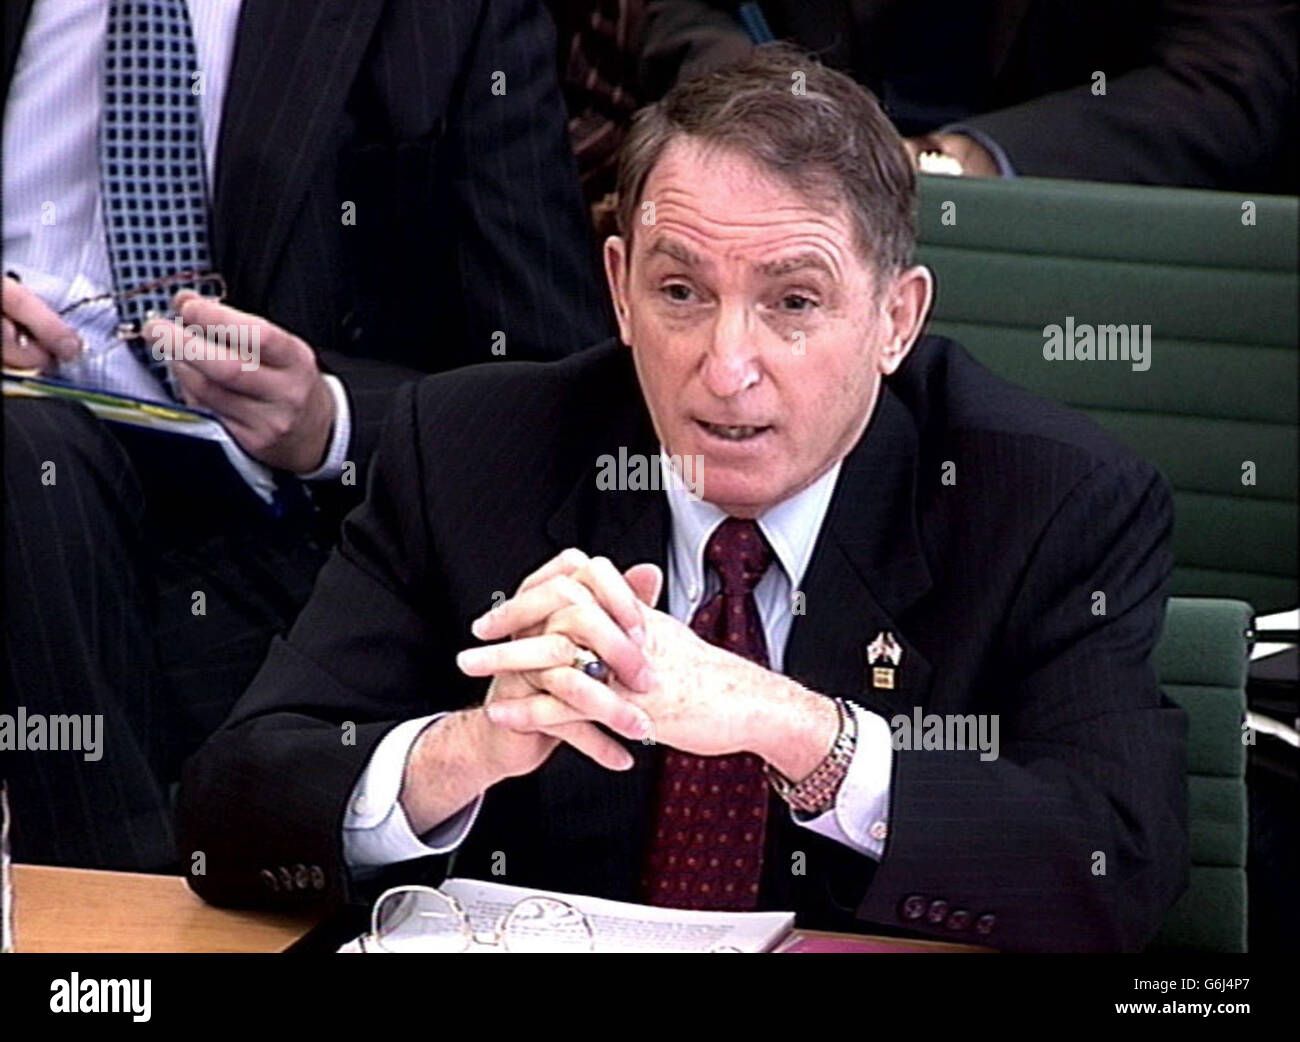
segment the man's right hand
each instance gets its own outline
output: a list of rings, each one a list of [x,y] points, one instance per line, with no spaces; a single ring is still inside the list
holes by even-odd
[[[0,321],[3,339],[3,362],[6,367],[44,371],[52,369],[60,362],[73,361],[82,353],[83,344],[77,333],[34,293],[12,277],[4,276],[2,296],[3,317]]]
[[[635,763],[627,748],[592,722],[597,718],[618,730],[630,730],[643,715],[606,688],[573,671],[572,681],[599,688],[599,696],[624,707],[628,720],[612,717],[608,705],[591,719],[520,732],[492,722],[487,707],[496,702],[548,693],[534,684],[542,677],[514,671],[494,676],[483,705],[441,719],[423,731],[410,752],[399,800],[414,832],[422,834],[448,818],[498,781],[530,773],[542,765],[561,742],[566,742],[609,770],[627,770]],[[609,563],[597,558],[596,564],[579,550],[566,550],[523,580],[514,596],[539,588],[554,588],[561,577],[571,578],[572,601],[577,604],[585,595],[602,603],[636,596]],[[619,657],[633,673],[644,660],[629,641]],[[516,640],[540,636],[546,630],[544,621],[510,634]],[[477,626],[475,631],[486,637],[488,632]]]

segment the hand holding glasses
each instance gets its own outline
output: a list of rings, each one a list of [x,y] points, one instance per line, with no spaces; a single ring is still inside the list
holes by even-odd
[[[218,272],[179,272],[136,287],[121,294],[107,293],[81,298],[55,311],[41,299],[21,286],[22,280],[16,272],[5,271],[5,370],[15,375],[38,376],[53,364],[58,366],[75,365],[87,360],[84,341],[64,319],[96,304],[116,301],[120,307],[121,302],[173,287],[192,289],[201,296],[217,302],[223,301],[227,291],[224,279]],[[156,316],[149,311],[141,322],[120,322],[115,331],[115,342],[93,353],[93,358],[101,358],[116,347],[141,338],[143,322]],[[172,319],[176,315],[157,316]]]
[[[171,287],[182,287],[191,288],[201,296],[217,302],[223,302],[228,291],[223,276],[217,272],[190,272],[176,273],[138,286],[121,294],[106,293],[80,299],[58,310],[57,314],[61,319],[88,305],[109,301],[121,302]],[[116,336],[119,345],[139,338],[143,332],[141,323],[123,322],[117,327]],[[176,318],[174,314],[156,316],[169,319]],[[149,313],[146,318],[156,317]]]

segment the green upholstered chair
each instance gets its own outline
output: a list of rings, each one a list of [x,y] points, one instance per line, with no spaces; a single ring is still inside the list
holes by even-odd
[[[1297,597],[1297,199],[1028,178],[1011,181],[921,177],[919,258],[937,273],[937,298],[930,329],[962,342],[984,364],[1021,386],[1083,410],[1161,468],[1175,492],[1174,595],[1228,597],[1249,601],[1260,614],[1295,606]],[[1044,327],[1064,324],[1069,315],[1077,325],[1151,325],[1150,368],[1134,372],[1130,362],[1046,360]]]
[[[1163,688],[1189,715],[1188,757],[1191,876],[1189,888],[1168,916],[1152,947],[1242,952],[1246,947],[1246,749],[1242,742],[1251,607],[1262,613],[1296,606],[1297,596],[1297,491],[1298,351],[1297,199],[1038,179],[1003,181],[922,177],[919,258],[937,274],[937,295],[930,330],[957,339],[990,368],[1023,387],[1083,410],[1163,470],[1175,496],[1175,576],[1156,668]],[[1049,360],[1044,357],[1045,329],[1068,319],[1079,325],[1151,325],[1150,368],[1135,371],[1131,362]]]
[[[1247,909],[1246,877],[1247,819],[1245,776],[1246,748],[1242,741],[1248,659],[1248,630],[1253,620],[1250,605],[1240,601],[1206,598],[1170,598],[1164,631],[1156,653],[1156,667],[1162,689],[1185,709],[1189,718],[1187,754],[1188,762],[1190,850],[1190,886],[1167,916],[1152,947],[1213,951],[1244,951],[1246,947]]]

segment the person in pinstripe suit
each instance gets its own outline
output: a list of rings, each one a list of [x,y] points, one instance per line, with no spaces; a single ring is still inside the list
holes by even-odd
[[[211,198],[210,237],[213,266],[225,277],[228,307],[210,304],[198,322],[249,321],[295,357],[291,385],[235,401],[253,421],[230,426],[249,454],[274,468],[293,505],[281,518],[269,517],[186,449],[112,431],[77,406],[47,401],[5,401],[7,660],[11,701],[33,713],[103,713],[106,749],[101,762],[52,753],[8,756],[15,855],[19,860],[145,870],[175,865],[168,790],[181,761],[221,720],[261,659],[272,633],[288,624],[305,598],[339,519],[360,494],[364,471],[394,390],[412,377],[477,361],[556,358],[606,336],[610,327],[564,129],[550,21],[538,0],[425,3],[414,0],[320,0],[304,7],[267,0],[190,0],[185,4],[206,89],[202,101]],[[6,6],[2,82],[5,111],[5,267],[22,275],[4,283],[5,365],[52,366],[93,345],[96,332],[60,321],[51,312],[82,293],[105,235],[99,220],[94,132],[106,2],[22,0]],[[227,416],[220,374],[199,367],[180,382],[188,398]],[[47,229],[38,217],[47,199],[58,207],[59,220]],[[44,464],[53,461],[59,481],[41,482]]]
[[[687,908],[791,910],[804,928],[903,931],[1015,950],[1140,949],[1187,884],[1186,714],[1159,690],[1151,658],[1164,615],[1173,501],[1160,473],[1086,418],[999,380],[953,341],[921,334],[934,283],[914,262],[916,180],[901,140],[876,103],[853,80],[787,48],[762,48],[744,64],[690,81],[638,115],[619,160],[619,232],[604,247],[620,337],[555,363],[472,367],[429,377],[399,393],[364,504],[349,516],[308,603],[223,725],[185,766],[177,808],[181,849],[205,852],[205,871],[186,880],[208,902],[283,910],[368,904],[393,884],[435,885],[448,876]],[[920,716],[994,728],[994,749],[970,737],[909,730]],[[793,72],[805,73],[806,95],[790,91]]]

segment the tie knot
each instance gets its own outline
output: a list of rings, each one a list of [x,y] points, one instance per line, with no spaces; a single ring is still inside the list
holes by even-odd
[[[721,578],[724,595],[750,595],[773,560],[773,551],[755,521],[728,517],[713,533],[706,546],[705,558]]]

